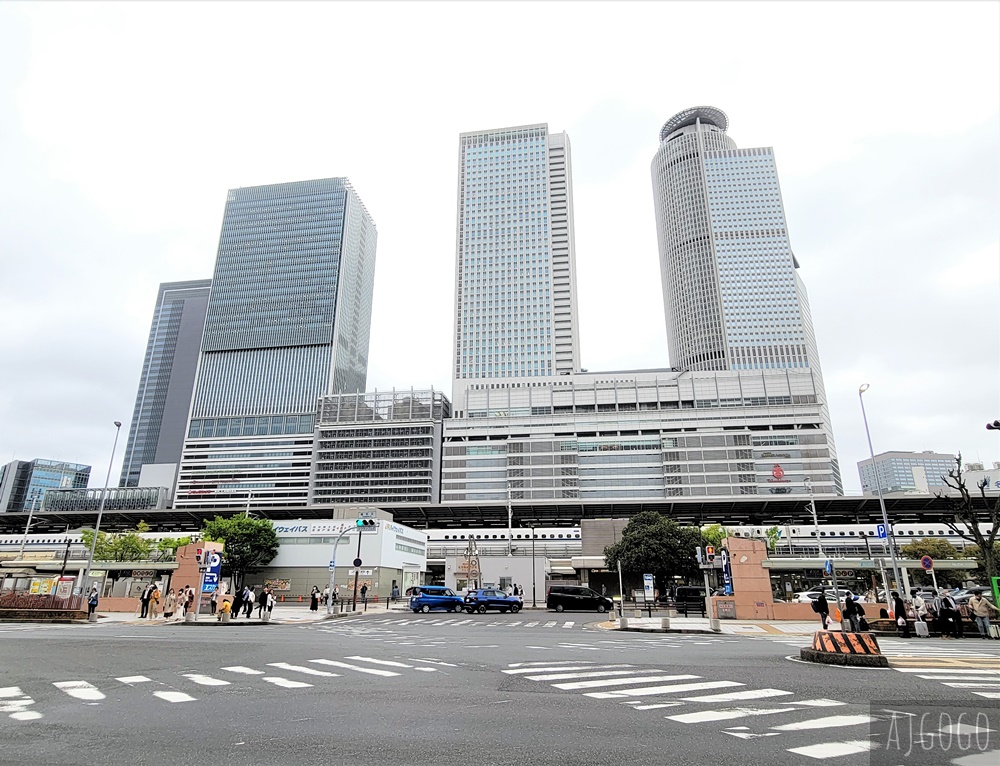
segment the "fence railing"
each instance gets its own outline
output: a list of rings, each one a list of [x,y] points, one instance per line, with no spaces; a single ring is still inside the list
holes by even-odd
[[[59,597],[53,594],[44,595],[21,592],[5,592],[0,595],[0,609],[51,610],[80,610],[85,609],[85,595],[75,595],[67,597]]]

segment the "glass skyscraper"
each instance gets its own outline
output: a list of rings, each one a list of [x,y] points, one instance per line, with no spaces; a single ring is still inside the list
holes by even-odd
[[[211,279],[161,283],[158,292],[120,479],[120,487],[137,487],[143,464],[179,463],[181,455],[208,303]]]
[[[660,146],[651,164],[662,280],[670,357],[673,367],[695,370],[735,370],[809,368],[819,373],[819,362],[806,291],[790,243],[774,157],[772,148],[738,149],[727,133],[728,117],[715,107],[695,107],[674,115],[660,131]]]
[[[203,337],[200,360],[175,502],[176,507],[223,506],[253,501],[288,505],[306,501],[312,437],[318,398],[326,394],[364,392],[366,383],[377,233],[372,219],[345,177],[232,189],[227,200]]]
[[[454,379],[545,377],[575,372],[580,368],[576,295],[570,143],[566,133],[550,134],[546,123],[526,126],[464,133],[460,135],[456,259],[456,313],[454,343]]]
[[[83,489],[87,487],[92,466],[45,459],[37,459],[30,461],[14,460],[0,468],[0,512],[18,512],[32,510],[44,510],[44,495],[47,490],[61,488]]]

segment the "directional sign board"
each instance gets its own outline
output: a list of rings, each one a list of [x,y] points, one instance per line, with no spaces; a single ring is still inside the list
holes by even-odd
[[[654,600],[654,586],[653,575],[648,573],[643,575],[643,592],[645,602],[650,602]]]
[[[831,559],[826,559],[824,566],[824,570],[827,575],[833,574],[833,563]]]
[[[921,558],[921,565],[924,569],[929,571],[933,569],[933,560],[930,556],[926,555]]]
[[[885,523],[876,525],[877,536],[881,539],[887,539],[887,531]]]
[[[334,572],[336,567],[335,561],[330,561],[329,564],[329,570],[330,572]]]
[[[216,551],[208,551],[206,554],[206,566],[198,568],[205,573],[202,589],[202,593],[210,593],[216,591],[219,585],[220,580],[222,559],[220,554]]]

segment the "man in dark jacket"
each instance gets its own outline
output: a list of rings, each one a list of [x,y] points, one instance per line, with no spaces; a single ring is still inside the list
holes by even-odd
[[[857,596],[846,598],[843,614],[849,621],[853,632],[860,632],[860,615],[858,611],[858,606],[856,602]]]
[[[829,606],[825,594],[825,590],[820,589],[819,595],[815,600],[813,606],[814,611],[820,615],[821,622],[823,630],[828,629],[829,619]]]

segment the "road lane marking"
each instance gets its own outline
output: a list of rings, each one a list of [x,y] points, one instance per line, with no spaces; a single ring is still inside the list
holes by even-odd
[[[537,626],[540,623],[537,621],[531,621],[533,622],[529,622],[525,623],[524,627],[529,628]]]
[[[996,699],[1000,700],[1000,692],[973,692],[973,694],[989,699]]]
[[[344,659],[368,662],[381,665],[404,668],[413,668],[413,666],[411,665],[395,661],[381,660],[363,656],[349,656]]]
[[[550,628],[555,626],[556,625],[556,621],[552,620],[554,621],[549,621],[545,623],[543,627],[546,628]]]
[[[181,692],[175,691],[156,691],[152,694],[158,698],[171,703],[176,703],[192,701],[197,701],[196,698]]]
[[[83,700],[96,701],[105,699],[107,697],[90,683],[83,681],[68,681],[64,682],[54,682],[54,686],[75,698]]]
[[[229,666],[221,668],[223,670],[236,673],[248,675],[263,675],[264,672],[243,666]]]
[[[823,743],[789,749],[788,751],[798,755],[802,755],[816,759],[824,759],[867,752],[873,748],[874,743],[863,740],[855,740],[851,741]]]
[[[683,698],[685,701],[700,702],[723,702],[738,701],[750,699],[759,699],[790,695],[794,692],[768,688],[766,689],[753,689],[745,691]]]
[[[275,663],[268,663],[268,665],[282,669],[311,675],[327,677],[340,677],[340,674],[319,670],[313,668],[281,662]]]
[[[988,675],[993,674],[1000,675],[1000,670],[982,669],[977,670],[947,667],[940,668],[895,668],[896,672],[921,674],[922,673],[946,673],[952,675]]]
[[[564,665],[587,664],[593,664],[574,660],[567,660],[565,661],[533,661],[513,663],[509,663],[508,667],[513,668],[530,666],[549,665]]]
[[[564,623],[562,627],[565,628],[571,628],[575,625],[575,621],[569,621]]]
[[[139,675],[135,676],[131,676],[119,677],[115,679],[121,683],[128,684],[134,684],[148,682],[152,680],[146,676]]]
[[[16,720],[36,720],[42,718],[42,714],[35,711],[18,711],[20,712],[11,713],[9,717]]]
[[[411,661],[416,662],[423,662],[442,666],[451,667],[458,667],[457,664],[450,663],[434,659],[428,659],[406,658]]]
[[[199,674],[181,674],[186,678],[197,684],[207,686],[220,686],[231,685],[230,682],[223,680],[214,678],[210,676]]]
[[[665,672],[660,669],[652,669],[641,671],[637,671],[633,669],[627,670],[609,670],[603,671],[599,670],[576,673],[553,673],[534,676],[524,676],[530,680],[542,681],[551,680],[564,680],[569,679],[608,676],[634,675],[638,672],[656,673]]]
[[[640,710],[660,709],[662,708],[679,706],[685,704],[682,702],[664,702],[666,703],[661,703],[637,706],[633,709]]]
[[[848,703],[822,698],[799,701],[791,701],[781,703],[784,704],[799,706],[820,707],[827,707],[842,706]]]
[[[337,661],[325,659],[314,659],[309,661],[315,663],[352,670],[367,674],[385,677],[398,676],[402,674],[393,671],[383,670],[372,668],[368,668]]]
[[[310,684],[281,677],[268,676],[264,676],[262,680],[284,688],[303,688],[312,687],[312,684]]]
[[[690,691],[698,691],[703,689],[722,688],[744,686],[742,683],[730,681],[711,681],[702,683],[682,684],[654,687],[644,687],[636,689],[622,690],[614,692],[605,692],[587,693],[586,696],[598,699],[614,699],[631,696],[646,696],[664,694],[671,694]]]
[[[522,624],[520,620],[515,622],[507,623],[508,627],[513,627],[518,626]]]
[[[695,680],[701,676],[684,674],[686,675],[642,676],[633,676],[629,678],[623,678],[574,682],[570,683],[552,684],[553,687],[563,690],[569,690],[593,688],[616,685],[638,684],[679,680]]]
[[[770,728],[776,731],[797,731],[851,726],[871,723],[875,718],[867,715],[836,715],[775,726]]]
[[[1000,683],[957,683],[952,682],[948,683],[943,683],[944,686],[953,688],[970,689],[1000,689]]]
[[[575,663],[568,666],[560,666],[553,664],[540,667],[526,667],[522,668],[506,669],[501,672],[512,675],[539,672],[549,672],[580,671],[604,669],[627,668],[635,667],[633,665],[625,663],[602,665],[597,665],[592,663],[584,664]]]
[[[768,715],[794,711],[798,708],[786,707],[769,709],[751,708],[736,708],[725,710],[709,710],[670,716],[666,716],[667,719],[682,723],[699,723],[738,719],[743,717]]]
[[[22,690],[18,687],[14,686],[12,687],[8,687],[0,688],[0,698],[20,697],[24,696]]]
[[[957,675],[918,675],[917,677],[923,679],[939,681],[976,681],[993,682],[1000,681],[996,676],[979,676],[971,675],[967,676]]]

